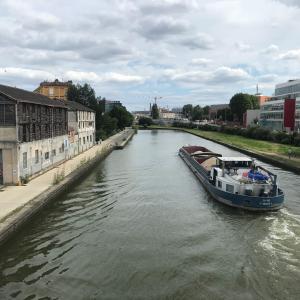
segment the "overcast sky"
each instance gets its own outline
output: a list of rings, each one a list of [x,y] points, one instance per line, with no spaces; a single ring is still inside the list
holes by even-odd
[[[97,96],[104,96],[109,99],[121,100],[130,110],[141,110],[148,107],[154,96],[161,96],[160,106],[178,107],[188,103],[203,105],[228,103],[233,94],[240,91],[254,93],[258,82],[261,93],[271,95],[274,91],[274,85],[292,78],[300,78],[300,0],[161,0],[157,1],[143,0],[75,0],[54,0],[50,1],[34,0],[0,0],[0,83],[33,90],[44,80],[72,80],[76,83],[88,82],[95,89]]]

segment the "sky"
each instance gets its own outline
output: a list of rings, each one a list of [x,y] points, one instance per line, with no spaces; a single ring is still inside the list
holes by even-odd
[[[158,101],[159,105],[165,107],[180,107],[188,103],[201,106],[224,103],[229,103],[231,97],[238,92],[255,93],[257,83],[260,92],[266,95],[273,95],[275,84],[300,77],[300,0],[134,0],[75,0],[54,0],[50,1],[34,0],[0,0],[0,83],[33,91],[43,80],[71,80],[75,83],[89,83],[95,90],[97,95],[113,100],[120,100],[130,110],[146,110],[155,97],[161,97]]]

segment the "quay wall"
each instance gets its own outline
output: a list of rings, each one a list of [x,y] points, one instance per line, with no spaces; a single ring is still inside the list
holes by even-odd
[[[115,149],[123,149],[124,147],[133,136],[135,133],[133,129],[126,129],[125,131],[110,138],[108,142],[104,141],[94,157],[85,161],[64,178],[64,179],[57,184],[53,185],[45,191],[32,199],[24,205],[11,213],[6,217],[0,221],[0,245],[2,245],[36,215],[40,211],[46,206],[57,199],[58,197],[67,192],[92,169]],[[123,148],[119,148],[121,144]],[[0,208],[1,206],[1,200],[0,202]]]

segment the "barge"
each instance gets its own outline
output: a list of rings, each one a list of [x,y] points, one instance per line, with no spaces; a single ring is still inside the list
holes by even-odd
[[[248,157],[224,157],[220,154],[211,151],[204,147],[198,146],[185,146],[179,149],[179,155],[194,173],[214,199],[230,206],[255,211],[272,211],[280,209],[283,205],[284,199],[284,192],[278,187],[277,180],[278,176],[261,166],[255,165],[254,160]]]

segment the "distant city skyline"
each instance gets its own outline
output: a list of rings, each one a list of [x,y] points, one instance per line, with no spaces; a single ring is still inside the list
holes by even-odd
[[[3,0],[0,4],[0,23],[2,29],[0,35],[0,83],[30,90],[36,89],[42,81],[58,79],[66,81],[71,80],[75,83],[89,83],[95,90],[97,95],[114,100],[120,100],[130,111],[147,109],[156,96],[162,96],[158,103],[165,107],[180,107],[188,103],[202,106],[229,102],[232,95],[238,92],[256,93],[256,84],[264,95],[273,95],[276,84],[300,77],[300,47],[295,33],[300,24],[300,2],[293,0],[190,0],[140,1],[120,0],[102,1],[37,1]]]

